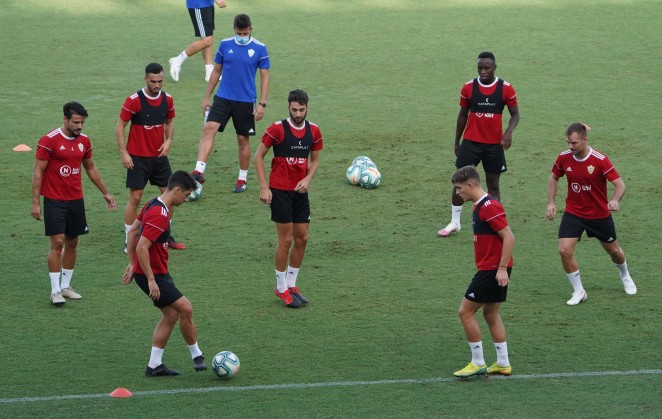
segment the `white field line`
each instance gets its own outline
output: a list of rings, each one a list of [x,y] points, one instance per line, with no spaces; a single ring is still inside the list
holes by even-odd
[[[378,385],[411,384],[445,383],[458,381],[458,378],[444,377],[434,378],[387,380],[367,381],[349,381],[283,384],[240,386],[227,386],[196,388],[187,388],[164,390],[157,390],[137,391],[133,392],[133,396],[168,395],[172,394],[241,391],[261,391],[291,389],[301,389],[331,387],[369,386]],[[527,379],[544,379],[586,377],[626,376],[635,375],[662,375],[662,370],[655,369],[647,370],[611,371],[536,374],[503,376],[490,376],[490,379],[508,380]],[[110,397],[105,392],[96,394],[88,394],[7,398],[0,399],[0,404],[21,403],[48,401],[72,400]]]

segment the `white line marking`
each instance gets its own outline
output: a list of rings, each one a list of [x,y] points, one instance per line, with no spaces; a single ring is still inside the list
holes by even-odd
[[[133,396],[143,396],[190,393],[205,393],[221,391],[248,391],[294,389],[333,387],[366,386],[378,385],[444,383],[459,381],[459,379],[448,377],[439,377],[437,378],[366,381],[351,381],[329,382],[284,384],[239,386],[173,389],[169,390],[159,390],[137,391],[133,392]],[[540,379],[586,377],[596,377],[642,375],[657,375],[662,374],[662,370],[658,369],[648,370],[612,371],[581,372],[575,373],[559,373],[537,374],[502,376],[490,376],[490,379],[501,379],[505,380],[520,379]],[[10,398],[0,399],[0,404],[47,401],[71,400],[110,397],[106,392],[97,394],[87,394],[33,397]]]

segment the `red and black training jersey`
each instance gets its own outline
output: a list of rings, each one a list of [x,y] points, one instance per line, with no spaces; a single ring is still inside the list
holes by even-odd
[[[500,144],[503,136],[502,115],[505,106],[517,106],[517,99],[515,90],[510,83],[498,78],[490,85],[482,85],[477,77],[468,82],[462,87],[460,97],[460,106],[470,108],[468,119],[463,138],[475,142],[491,144]]]
[[[172,96],[161,90],[156,97],[147,96],[142,89],[126,98],[119,116],[122,121],[127,122],[131,121],[127,144],[127,152],[131,155],[142,157],[156,157],[160,154],[158,150],[163,144],[165,139],[165,121],[175,118],[174,102]]]
[[[502,255],[503,239],[499,236],[497,232],[508,226],[505,210],[499,201],[490,195],[486,195],[478,201],[477,201],[473,208],[473,223],[474,251],[476,266],[479,271],[488,270],[498,270]],[[507,266],[512,268],[513,262],[512,256]]]
[[[306,120],[302,127],[293,126],[289,118],[274,123],[268,127],[261,141],[266,147],[273,147],[274,156],[271,163],[271,170],[269,178],[269,187],[281,190],[293,190],[299,182],[307,175],[309,152],[320,150],[324,147],[322,137],[319,127],[313,123]]]
[[[81,165],[83,160],[92,158],[92,147],[88,136],[82,133],[77,137],[68,137],[58,128],[45,135],[39,140],[36,152],[36,159],[48,161],[44,171],[40,191],[40,195],[50,199],[61,200],[77,200],[83,198],[81,175]]]
[[[621,177],[607,156],[591,148],[589,154],[583,160],[579,160],[568,150],[561,153],[557,158],[551,172],[558,177],[566,176],[568,187],[565,211],[582,218],[589,219],[603,219],[609,216],[607,189],[607,181],[613,182]]]
[[[138,240],[141,235],[153,242],[149,249],[150,264],[154,274],[168,274],[168,240],[170,236],[170,225],[171,215],[166,205],[158,198],[154,198],[147,203],[143,208],[137,218],[141,225]],[[134,272],[140,274],[145,274],[136,255],[134,265]]]

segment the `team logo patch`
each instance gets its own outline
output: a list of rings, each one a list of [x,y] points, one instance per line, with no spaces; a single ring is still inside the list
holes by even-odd
[[[248,52],[249,57],[253,57],[253,56],[255,52],[253,49],[249,49]]]
[[[81,153],[82,152],[84,151],[84,147],[82,143],[78,143],[78,147]]]
[[[589,165],[587,168],[589,174],[592,174],[594,171],[595,167],[593,165]]]
[[[71,175],[72,174],[72,170],[70,166],[66,165],[65,165],[60,168],[60,175],[64,177],[67,177]]]

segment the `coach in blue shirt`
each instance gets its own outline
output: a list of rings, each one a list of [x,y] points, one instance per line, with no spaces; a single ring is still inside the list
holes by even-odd
[[[208,158],[213,148],[215,135],[218,131],[223,132],[231,117],[235,128],[239,150],[239,175],[233,192],[242,192],[246,191],[246,180],[251,155],[249,137],[255,135],[255,122],[263,118],[268,96],[270,62],[266,45],[252,37],[252,29],[250,17],[242,13],[234,18],[235,37],[221,40],[215,59],[215,65],[206,89],[202,105],[203,111],[207,116],[198,150],[198,159],[193,175],[198,182],[204,183],[205,179],[204,174]],[[260,73],[260,100],[256,102],[257,97],[255,79],[258,68]],[[210,97],[220,78],[220,85],[212,103]]]

